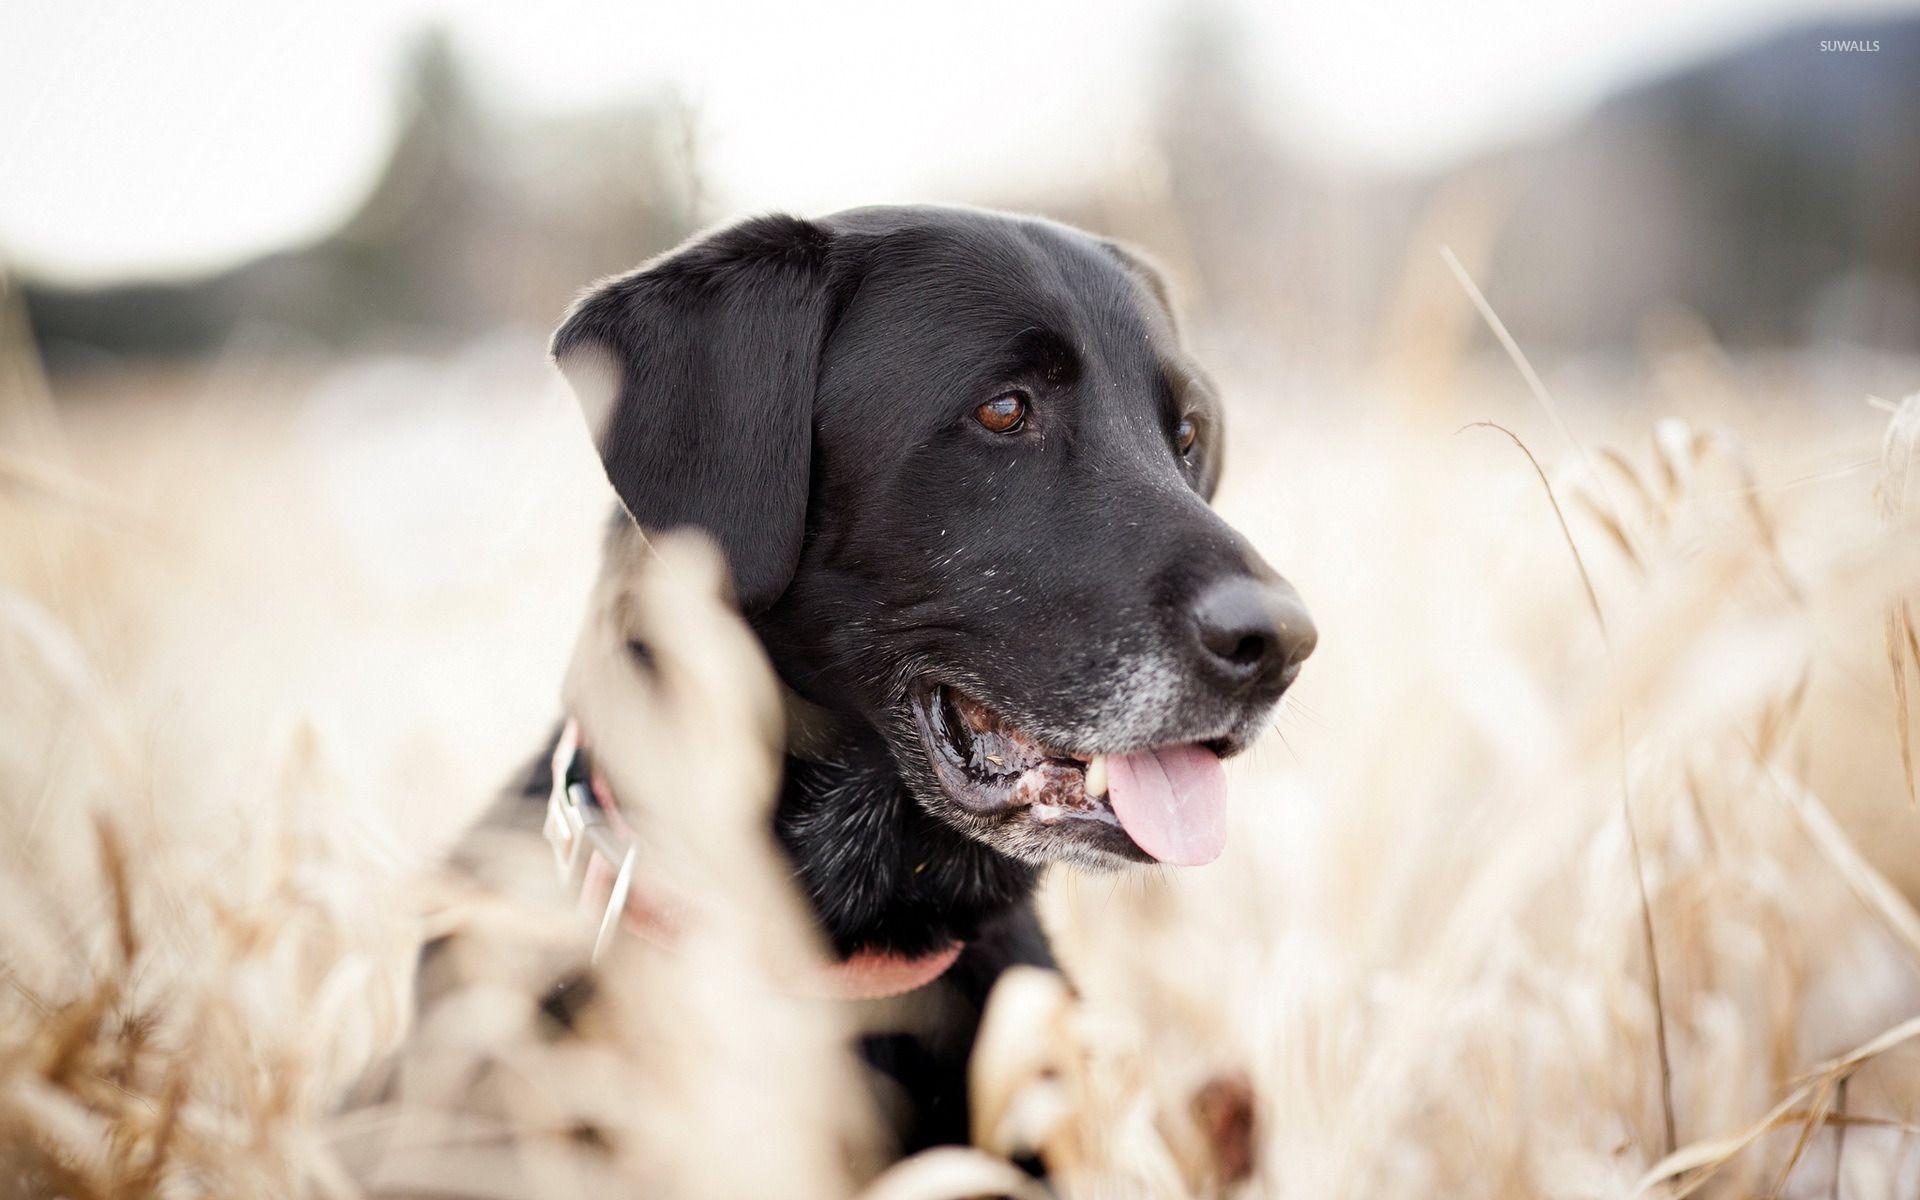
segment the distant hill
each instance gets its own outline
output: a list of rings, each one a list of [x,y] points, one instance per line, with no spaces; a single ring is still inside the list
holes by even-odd
[[[1414,178],[1321,167],[1266,139],[1242,39],[1216,15],[1185,18],[1166,38],[1155,137],[1165,180],[1154,197],[1126,178],[1085,194],[1033,201],[1060,218],[1086,222],[1159,251],[1192,283],[1194,305],[1211,328],[1270,368],[1314,370],[1369,361],[1393,339],[1418,341],[1436,321],[1461,313],[1463,298],[1436,253],[1442,243],[1458,248],[1509,327],[1532,351],[1633,351],[1650,321],[1683,308],[1732,347],[1836,342],[1908,354],[1920,351],[1920,17],[1806,23],[1627,87],[1553,133]],[[1820,40],[1878,39],[1879,52],[1821,52]]]
[[[1507,322],[1536,341],[1572,345],[1626,342],[1649,312],[1661,305],[1683,305],[1732,343],[1766,343],[1832,337],[1889,349],[1920,350],[1920,18],[1809,23],[1623,92],[1553,142],[1502,157],[1516,184],[1513,209],[1501,232],[1491,272]],[[1821,40],[1877,40],[1878,52],[1822,52]]]

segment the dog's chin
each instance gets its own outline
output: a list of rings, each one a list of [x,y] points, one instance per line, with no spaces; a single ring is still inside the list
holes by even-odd
[[[1131,746],[1100,752],[1051,744],[1014,726],[997,712],[957,687],[927,684],[915,689],[906,701],[924,770],[909,773],[921,777],[913,790],[924,805],[959,831],[1017,860],[1038,865],[1060,862],[1106,872],[1161,861],[1133,837],[1112,804],[1108,763]],[[1247,739],[1237,728],[1224,735],[1191,740],[1217,759],[1240,751]]]

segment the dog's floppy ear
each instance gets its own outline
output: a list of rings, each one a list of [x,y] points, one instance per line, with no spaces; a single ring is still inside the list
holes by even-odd
[[[1159,304],[1175,334],[1179,333],[1179,320],[1174,291],[1164,270],[1149,256],[1135,247],[1109,239],[1102,239],[1100,243],[1106,251],[1121,263],[1136,280],[1140,282]]]
[[[814,224],[784,215],[750,219],[688,243],[629,274],[600,283],[577,303],[554,336],[551,353],[577,395],[611,483],[629,514],[644,528],[698,527],[714,538],[725,555],[741,609],[750,615],[771,606],[790,582],[801,551],[809,485],[813,406],[820,355],[835,311],[831,234]]]

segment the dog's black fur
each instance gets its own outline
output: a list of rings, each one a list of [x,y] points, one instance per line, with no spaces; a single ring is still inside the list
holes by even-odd
[[[1050,222],[965,210],[914,207],[860,209],[813,221],[765,216],[718,231],[588,293],[555,335],[554,355],[580,392],[609,476],[628,514],[647,529],[695,525],[714,537],[727,557],[740,606],[789,690],[834,717],[829,744],[787,758],[775,829],[834,948],[919,954],[962,940],[961,962],[929,990],[945,1031],[868,1045],[912,1099],[906,1146],[966,1139],[964,1068],[981,1004],[995,977],[1010,963],[1050,961],[1028,901],[1041,865],[1057,859],[1110,867],[1144,855],[1109,827],[1086,837],[1039,826],[1021,811],[985,812],[950,797],[931,767],[913,704],[935,686],[962,689],[1048,745],[1087,755],[1194,741],[1231,753],[1258,731],[1311,645],[1311,632],[1233,662],[1195,642],[1195,603],[1223,580],[1245,582],[1285,608],[1298,598],[1207,505],[1218,477],[1222,434],[1212,387],[1183,350],[1160,276],[1122,247]],[[1024,400],[1024,424],[992,433],[975,418],[981,404],[1010,393]],[[544,765],[526,783],[531,798],[545,797]],[[1183,452],[1181,422],[1196,434]]]

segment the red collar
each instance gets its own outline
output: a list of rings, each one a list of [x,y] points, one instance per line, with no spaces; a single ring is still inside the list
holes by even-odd
[[[618,928],[657,944],[671,942],[675,933],[672,915],[666,905],[649,901],[634,880],[638,849],[605,777],[591,765],[577,720],[569,719],[563,728],[551,762],[552,784],[543,832],[554,851],[565,885],[578,895],[580,909],[599,920],[593,956],[601,957]],[[848,999],[872,999],[902,995],[937,980],[957,959],[964,945],[958,942],[917,958],[875,949],[863,949],[819,972],[795,989],[806,993]]]

